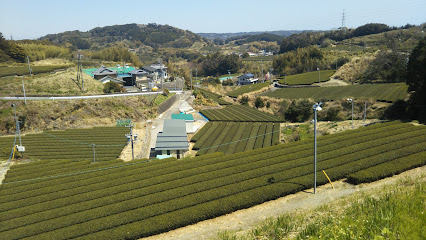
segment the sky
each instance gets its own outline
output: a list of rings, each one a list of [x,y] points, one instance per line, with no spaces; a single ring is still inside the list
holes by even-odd
[[[331,30],[342,26],[342,17],[344,12],[344,26],[354,28],[369,23],[382,23],[392,26],[402,26],[408,23],[418,25],[426,22],[426,0],[354,0],[350,1],[338,0],[301,0],[297,1],[277,0],[164,0],[156,1],[134,0],[120,1],[76,0],[72,1],[50,0],[0,0],[0,31],[6,39],[35,39],[50,34],[76,30],[87,31],[97,27],[134,23],[143,24],[153,23],[164,24],[198,33],[220,33],[281,30]]]

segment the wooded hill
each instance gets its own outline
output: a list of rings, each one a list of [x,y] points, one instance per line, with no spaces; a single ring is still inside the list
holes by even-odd
[[[79,49],[95,49],[97,48],[113,42],[126,40],[137,42],[154,48],[163,47],[183,48],[190,47],[197,41],[203,41],[202,37],[187,30],[180,29],[167,25],[163,25],[152,23],[145,25],[132,23],[134,24],[117,25],[95,28],[86,32],[77,31],[71,31],[55,34],[50,34],[40,38],[40,40],[47,40],[54,43],[63,45],[70,44]]]

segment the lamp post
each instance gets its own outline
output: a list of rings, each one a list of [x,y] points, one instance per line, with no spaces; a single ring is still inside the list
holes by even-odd
[[[231,79],[230,74],[230,70],[228,70],[228,81]]]
[[[316,129],[317,121],[317,112],[322,110],[323,109],[319,106],[323,103],[320,102],[313,105],[314,117],[314,194],[316,194],[316,181],[317,175],[316,177],[317,169],[317,133]]]
[[[351,120],[352,118],[352,129],[354,129],[353,116],[353,99],[351,98],[346,99],[351,103],[352,107],[352,112],[351,110],[352,114],[350,115],[352,115]]]

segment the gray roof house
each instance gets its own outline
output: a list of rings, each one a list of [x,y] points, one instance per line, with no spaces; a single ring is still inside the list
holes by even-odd
[[[155,151],[162,153],[158,154],[157,157],[163,158],[166,156],[171,157],[171,156],[175,157],[179,159],[183,157],[185,152],[189,150],[187,134],[186,129],[186,124],[184,119],[164,119],[163,131],[158,134],[155,147]],[[161,157],[158,156],[161,155]]]
[[[100,79],[106,76],[117,77],[117,71],[109,69],[103,66],[102,67],[96,70],[91,73],[95,79],[99,80]]]
[[[102,78],[97,80],[99,81],[105,84],[105,83],[110,82],[115,82],[119,84],[124,84],[125,81],[124,81],[120,79],[115,78],[108,75]]]
[[[246,74],[241,75],[238,77],[237,84],[240,85],[245,85],[254,84],[258,82],[258,78],[254,78],[256,77],[254,75],[250,73],[246,73]]]
[[[156,78],[161,78],[162,75],[164,80],[168,78],[167,69],[167,67],[163,64],[150,64],[152,65],[142,67],[142,70],[146,71],[151,78],[155,78],[154,80],[158,80]]]

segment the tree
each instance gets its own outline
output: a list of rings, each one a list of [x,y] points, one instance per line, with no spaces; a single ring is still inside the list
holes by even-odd
[[[244,105],[248,105],[249,99],[247,96],[242,96],[239,102],[240,102],[240,104]]]
[[[121,88],[119,84],[115,82],[108,82],[106,83],[105,83],[103,91],[105,92],[103,93],[110,93],[117,92],[121,92]]]
[[[425,70],[426,62],[426,38],[423,38],[413,50],[409,58],[409,61],[407,67],[407,83],[409,86],[409,91],[415,91],[411,96],[409,103],[410,105],[410,111],[413,118],[417,119],[421,122],[426,122],[426,68]]]
[[[249,55],[246,51],[243,55],[242,53],[242,58],[248,58],[249,56]]]
[[[264,107],[264,103],[260,97],[257,97],[255,101],[255,107],[258,108],[263,108]]]
[[[426,38],[423,38],[413,50],[409,58],[407,69],[407,82],[410,91],[417,91],[426,92]]]
[[[311,118],[313,114],[312,105],[313,107],[313,102],[305,99],[303,100],[297,101],[293,101],[285,113],[285,119],[292,122],[303,122]]]

